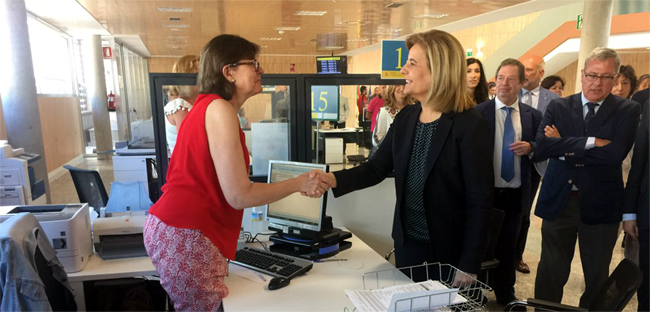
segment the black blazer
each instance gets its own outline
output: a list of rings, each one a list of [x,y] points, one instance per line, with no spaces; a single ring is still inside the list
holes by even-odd
[[[441,116],[429,150],[425,167],[424,203],[431,242],[431,251],[437,261],[451,264],[466,272],[478,273],[483,259],[485,238],[487,234],[487,224],[490,210],[493,180],[492,157],[488,123],[475,110],[471,109],[461,113],[446,113]],[[338,186],[332,190],[336,197],[377,184],[394,170],[397,201],[395,211],[392,235],[396,247],[403,247],[405,234],[401,218],[404,201],[408,167],[417,123],[422,109],[420,103],[405,108],[397,115],[384,140],[376,153],[369,161],[351,169],[334,172]]]
[[[581,220],[586,224],[604,224],[620,222],[623,210],[623,200],[622,162],[634,143],[640,112],[640,106],[634,102],[611,94],[607,96],[593,120],[588,134],[584,134],[583,107],[580,93],[567,97],[554,100],[549,105],[537,133],[537,157],[550,158],[538,199],[535,214],[546,220],[554,220],[562,211],[568,201],[574,183],[580,191],[580,202]],[[584,150],[588,136],[612,141],[607,146]],[[545,136],[543,128],[548,125],[556,125],[562,138],[549,138]],[[565,156],[565,160],[557,159]]]
[[[535,152],[536,147],[535,138],[537,130],[542,119],[542,115],[540,111],[532,107],[519,102],[520,117],[522,130],[522,140],[530,143],[533,149],[533,156],[530,160],[528,156],[521,157],[520,166],[521,177],[522,209],[528,209],[531,202],[531,172],[532,164],[538,160]],[[490,126],[490,135],[492,150],[494,154],[495,124],[495,111],[496,101],[492,99],[476,106],[476,110],[487,120]],[[495,172],[495,175],[500,174]]]
[[[640,230],[648,231],[650,227],[649,225],[650,213],[650,185],[649,178],[650,174],[649,167],[649,140],[650,114],[648,101],[646,100],[640,125],[637,132],[632,160],[632,164],[625,191],[625,202],[624,213],[637,213],[637,225]]]

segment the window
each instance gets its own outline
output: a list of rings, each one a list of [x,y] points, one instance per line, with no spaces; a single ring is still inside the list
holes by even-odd
[[[70,40],[67,36],[35,19],[30,17],[28,20],[29,33],[37,92],[39,94],[74,95],[73,86]]]

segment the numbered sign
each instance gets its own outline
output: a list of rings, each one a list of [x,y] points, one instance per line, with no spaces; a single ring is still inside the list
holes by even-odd
[[[382,40],[381,75],[381,79],[404,79],[404,76],[400,72],[401,68],[405,65],[408,58],[408,50],[404,40]]]
[[[334,121],[338,121],[339,117],[339,95],[338,86],[311,86],[311,104],[312,120]]]

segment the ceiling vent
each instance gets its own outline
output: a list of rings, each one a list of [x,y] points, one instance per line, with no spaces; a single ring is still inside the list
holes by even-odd
[[[385,8],[397,8],[402,6],[404,4],[402,3],[398,3],[392,2],[394,3],[391,3],[385,6]]]

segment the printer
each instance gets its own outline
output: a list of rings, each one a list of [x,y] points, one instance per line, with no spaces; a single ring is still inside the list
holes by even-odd
[[[64,270],[68,273],[81,271],[87,264],[90,256],[93,254],[91,230],[88,203],[82,204],[52,205],[26,206],[0,206],[0,224],[17,213],[27,212],[32,213],[39,222],[51,244],[57,253],[57,257],[64,267]]]
[[[44,181],[36,179],[33,167],[33,163],[41,159],[40,155],[31,153],[26,153],[23,148],[13,149],[6,140],[0,140],[0,206],[46,204],[45,187]]]
[[[131,215],[124,215],[109,217],[95,219],[93,223],[93,238],[95,250],[103,260],[113,259],[135,257],[144,257],[148,256],[144,245],[143,234],[144,224],[146,217],[145,215]]]

